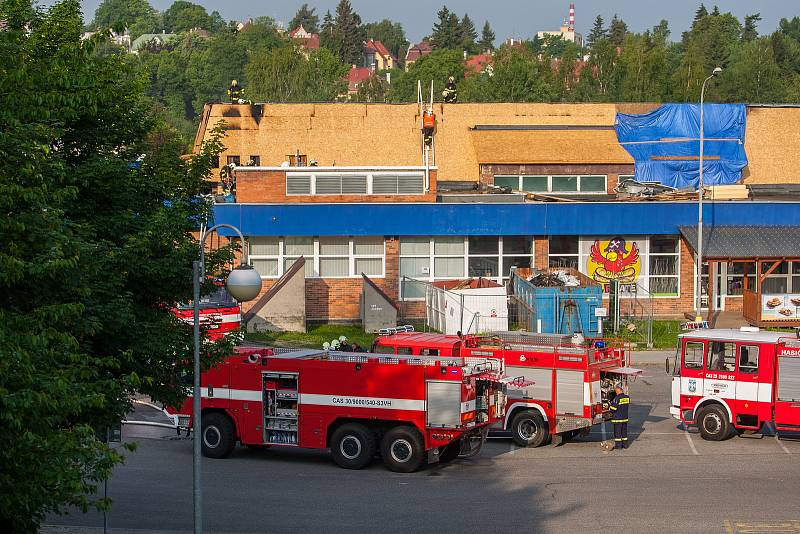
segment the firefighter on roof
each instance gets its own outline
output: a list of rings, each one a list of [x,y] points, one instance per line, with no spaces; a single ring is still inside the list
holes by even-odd
[[[227,91],[227,94],[231,102],[235,104],[239,104],[244,103],[244,88],[239,86],[237,80],[233,79],[231,84]]]
[[[457,103],[457,90],[454,76],[449,76],[448,80],[442,93],[443,99],[445,103]]]
[[[623,449],[627,448],[628,439],[627,434],[627,426],[629,419],[629,411],[630,397],[624,393],[621,384],[617,384],[615,388],[616,395],[612,401],[610,407],[614,433],[614,449]]]

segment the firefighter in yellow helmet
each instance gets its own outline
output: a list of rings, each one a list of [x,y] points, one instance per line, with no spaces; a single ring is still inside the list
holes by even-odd
[[[227,91],[227,95],[232,103],[237,104],[244,103],[244,88],[239,86],[237,80],[233,79],[231,84]]]
[[[442,93],[444,103],[457,103],[457,91],[455,79],[453,76],[449,76],[448,80]]]

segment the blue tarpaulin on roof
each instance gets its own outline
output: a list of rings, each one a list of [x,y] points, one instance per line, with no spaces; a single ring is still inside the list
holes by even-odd
[[[646,114],[617,114],[615,124],[618,140],[634,159],[636,180],[644,182],[657,182],[677,188],[697,188],[699,181],[699,104],[666,104]],[[744,148],[746,115],[746,107],[740,104],[704,104],[704,152],[703,179],[704,185],[719,185],[736,183],[741,179],[742,169],[748,164]]]

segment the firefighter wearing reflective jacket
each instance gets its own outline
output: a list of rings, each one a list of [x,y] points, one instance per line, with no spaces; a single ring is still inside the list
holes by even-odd
[[[627,426],[629,419],[629,411],[630,397],[624,393],[621,385],[617,385],[615,388],[616,395],[612,401],[610,408],[612,416],[611,421],[613,423],[614,437],[614,449],[622,449],[627,448],[628,441],[627,432]]]

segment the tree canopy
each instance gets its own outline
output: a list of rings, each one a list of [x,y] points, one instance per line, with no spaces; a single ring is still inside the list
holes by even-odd
[[[319,18],[315,13],[315,8],[311,7],[311,9],[307,3],[303,3],[289,23],[288,28],[290,31],[296,29],[301,26],[307,31],[311,33],[317,33],[319,30]]]

